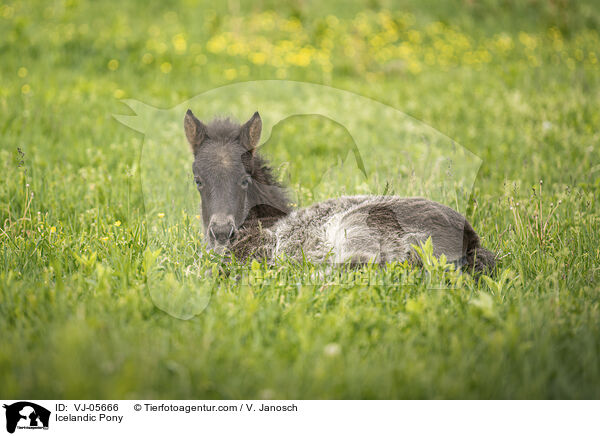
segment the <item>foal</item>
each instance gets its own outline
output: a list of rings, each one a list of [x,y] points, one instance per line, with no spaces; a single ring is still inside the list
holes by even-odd
[[[261,258],[271,259],[282,255],[298,261],[305,259],[318,263],[362,264],[372,261],[382,264],[394,261],[407,261],[418,265],[419,259],[413,247],[431,237],[435,257],[445,255],[448,261],[475,271],[490,271],[495,265],[494,254],[481,246],[478,235],[463,216],[449,207],[424,198],[404,198],[396,196],[347,196],[330,199],[302,209],[291,210],[284,188],[276,182],[269,167],[256,151],[263,124],[257,111],[243,126],[226,119],[217,119],[205,125],[188,110],[184,120],[185,134],[194,154],[193,173],[202,201],[202,216],[207,247],[218,253],[232,252],[238,259]]]

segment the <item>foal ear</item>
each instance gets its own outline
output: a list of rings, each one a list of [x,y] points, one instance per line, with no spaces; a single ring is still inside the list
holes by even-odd
[[[191,110],[188,109],[185,116],[184,121],[184,128],[187,139],[192,148],[192,151],[195,153],[199,147],[206,137],[206,126],[199,120],[195,117]]]
[[[254,152],[254,150],[258,144],[260,138],[262,127],[262,122],[259,113],[255,112],[248,122],[247,122],[241,127],[240,136],[240,141],[249,151]]]

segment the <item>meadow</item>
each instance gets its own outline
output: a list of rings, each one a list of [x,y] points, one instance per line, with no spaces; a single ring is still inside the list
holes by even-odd
[[[220,5],[204,1],[124,2],[55,0],[0,2],[0,398],[204,398],[208,399],[459,398],[600,398],[600,372],[600,15],[595,1],[405,1],[313,2],[229,1]],[[149,207],[143,184],[169,189],[163,178],[143,179],[139,163],[145,136],[116,121],[114,114],[133,114],[120,100],[136,99],[158,108],[171,108],[219,86],[264,79],[310,82],[353,92],[398,109],[450,138],[483,161],[463,210],[487,247],[499,254],[496,275],[476,280],[468,274],[448,272],[427,255],[426,275],[400,264],[391,268],[392,279],[373,266],[338,282],[308,283],[311,265],[235,265],[243,281],[223,273],[219,260],[204,258],[203,310],[182,320],[156,306],[149,287],[159,279],[167,302],[182,265],[188,265],[202,244],[193,213],[184,228],[175,226],[166,211]],[[341,193],[385,192],[385,179],[367,187],[359,177],[343,177],[343,170],[323,178],[331,156],[353,145],[346,129],[326,118],[304,115],[276,124],[263,150],[302,205]],[[167,240],[160,249],[152,245],[153,225],[165,231]],[[173,147],[186,147],[183,129],[169,136]],[[384,149],[373,148],[364,155],[385,156]],[[362,279],[371,274],[379,275],[375,285]],[[393,191],[405,196],[401,178]]]

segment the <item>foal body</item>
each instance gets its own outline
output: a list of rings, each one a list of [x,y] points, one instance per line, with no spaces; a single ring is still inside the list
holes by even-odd
[[[202,198],[202,216],[208,248],[220,253],[231,252],[240,260],[254,258],[271,260],[277,257],[286,257],[298,261],[306,260],[316,263],[347,264],[384,263],[395,261],[407,261],[419,265],[419,259],[413,247],[431,237],[434,257],[445,255],[449,261],[476,271],[492,270],[494,263],[494,255],[482,247],[477,233],[463,216],[449,207],[424,198],[405,198],[394,196],[347,196],[330,199],[302,209],[291,210],[284,189],[275,180],[268,165],[256,152],[262,126],[258,112],[244,125],[236,124],[227,119],[214,121],[206,126],[188,110],[184,121],[185,133],[194,154],[194,177]]]
[[[460,267],[464,266],[477,271],[490,270],[494,264],[494,254],[481,247],[478,235],[462,215],[448,207],[424,198],[405,198],[394,196],[373,196],[363,195],[334,198],[302,209],[295,210],[288,215],[279,218],[265,227],[261,220],[253,220],[245,224],[230,247],[231,252],[239,259],[255,258],[260,260],[284,257],[300,262],[304,259],[314,263],[346,264],[357,265],[373,262],[381,264],[396,261],[406,261],[416,265],[420,263],[413,246],[424,242],[431,236],[434,256],[445,255],[448,261]]]

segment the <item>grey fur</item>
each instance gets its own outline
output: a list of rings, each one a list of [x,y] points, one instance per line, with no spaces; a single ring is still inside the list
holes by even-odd
[[[419,259],[412,246],[424,242],[431,236],[435,257],[445,255],[449,261],[459,266],[465,265],[478,271],[490,270],[494,265],[494,255],[481,247],[478,236],[465,218],[451,208],[424,198],[405,198],[394,196],[346,196],[329,200],[295,211],[280,219],[269,229],[250,228],[240,232],[239,237],[231,246],[231,251],[238,257],[272,258],[284,256],[299,262],[304,258],[315,263],[346,264],[364,264],[372,261],[382,264],[394,261],[406,261],[419,265]]]

